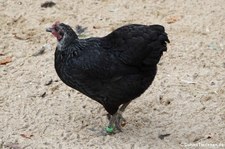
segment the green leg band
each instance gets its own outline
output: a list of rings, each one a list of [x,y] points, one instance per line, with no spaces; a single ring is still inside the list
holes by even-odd
[[[112,127],[108,126],[107,128],[106,126],[106,132],[108,133],[112,133],[114,129],[114,127]]]

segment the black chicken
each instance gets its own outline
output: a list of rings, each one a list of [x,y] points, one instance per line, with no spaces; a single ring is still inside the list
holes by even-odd
[[[55,53],[55,68],[58,75],[63,82],[69,86],[79,91],[87,96],[103,105],[105,109],[109,114],[110,123],[106,129],[107,133],[116,132],[113,130],[117,130],[121,131],[121,126],[125,125],[125,119],[121,116],[125,109],[131,101],[142,94],[151,84],[157,72],[157,64],[162,56],[163,52],[167,50],[166,44],[169,40],[163,26],[159,25],[148,25],[150,26],[135,24],[127,25],[119,28],[102,38],[96,37],[84,39],[78,39],[78,37],[71,27],[62,23],[57,22],[45,31],[51,32],[56,37],[58,41]]]

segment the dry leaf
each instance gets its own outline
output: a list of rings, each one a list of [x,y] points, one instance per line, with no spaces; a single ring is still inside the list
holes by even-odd
[[[174,23],[180,20],[181,18],[181,16],[170,16],[166,18],[166,22],[169,24],[170,24]]]
[[[28,135],[24,134],[20,134],[20,136],[27,139],[32,139],[30,138],[34,136],[32,134]]]
[[[12,58],[13,57],[9,56],[1,60],[0,61],[0,65],[6,65],[8,63],[12,62]]]

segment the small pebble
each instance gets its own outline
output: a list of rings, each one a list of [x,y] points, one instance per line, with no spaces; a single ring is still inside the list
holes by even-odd
[[[46,44],[42,46],[38,51],[31,55],[34,56],[38,56],[44,54],[46,50],[50,50],[51,48],[50,44]]]
[[[215,82],[211,82],[211,86],[215,85]]]
[[[41,7],[46,8],[50,7],[50,8],[56,5],[57,4],[51,1],[47,1],[43,3],[42,2]]]
[[[46,92],[42,93],[40,97],[44,98],[46,96]]]
[[[159,135],[158,138],[161,138],[159,139],[164,140],[164,138],[170,136],[172,134],[161,134],[163,135]]]
[[[53,80],[51,79],[49,80],[44,84],[47,86],[53,83]]]
[[[45,48],[43,46],[41,49],[33,54],[31,55],[34,56],[38,56],[44,54],[45,50]]]

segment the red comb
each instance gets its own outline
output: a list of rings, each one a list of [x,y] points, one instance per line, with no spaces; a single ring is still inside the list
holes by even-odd
[[[59,20],[58,22],[57,20],[52,26],[54,27],[60,24]]]

